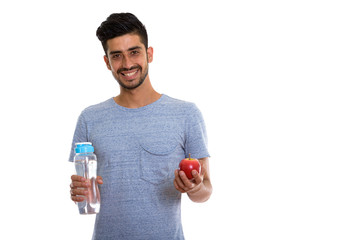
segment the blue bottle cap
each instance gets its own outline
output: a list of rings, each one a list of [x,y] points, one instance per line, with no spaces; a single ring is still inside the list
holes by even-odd
[[[91,142],[82,142],[78,143],[75,143],[76,147],[75,149],[75,153],[81,153],[94,152],[94,147],[93,147]]]

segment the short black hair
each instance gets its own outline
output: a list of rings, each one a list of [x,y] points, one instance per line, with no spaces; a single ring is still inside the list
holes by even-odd
[[[96,32],[97,37],[101,42],[106,55],[108,47],[107,44],[107,40],[120,36],[127,34],[135,34],[139,35],[141,41],[144,45],[146,50],[148,47],[148,39],[147,32],[145,27],[139,20],[136,16],[130,13],[113,13],[105,21],[101,23]]]

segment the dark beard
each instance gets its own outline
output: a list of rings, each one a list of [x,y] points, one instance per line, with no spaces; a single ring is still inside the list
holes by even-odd
[[[148,65],[146,68],[146,71],[143,77],[140,77],[140,79],[139,83],[133,86],[127,86],[121,82],[121,81],[116,78],[116,79],[120,86],[124,88],[125,89],[126,89],[130,90],[135,89],[141,85],[142,85],[142,84],[145,80],[148,74]],[[121,74],[122,71],[132,70],[135,69],[139,69],[140,73],[142,70],[143,69],[139,66],[134,66],[136,67],[132,67],[129,69],[125,69],[123,68],[118,70],[117,73],[120,74]]]

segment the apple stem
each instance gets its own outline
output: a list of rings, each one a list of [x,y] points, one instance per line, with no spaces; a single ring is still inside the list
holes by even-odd
[[[189,160],[191,160],[191,154],[189,152]]]

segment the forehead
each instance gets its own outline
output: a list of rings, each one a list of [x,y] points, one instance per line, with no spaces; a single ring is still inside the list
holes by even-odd
[[[136,46],[140,46],[140,47],[145,49],[145,48],[144,44],[140,41],[140,39],[139,35],[135,34],[126,34],[121,36],[120,36],[107,40],[108,52],[115,51],[126,51],[131,48]]]

